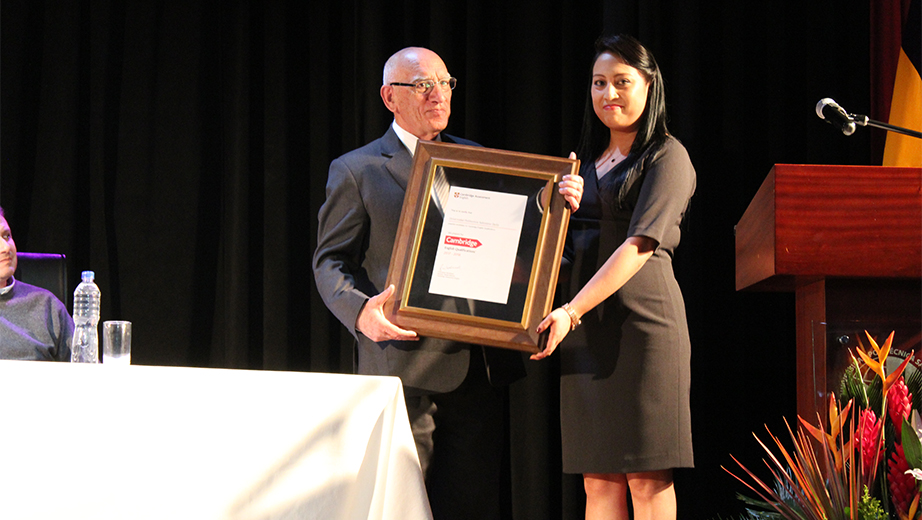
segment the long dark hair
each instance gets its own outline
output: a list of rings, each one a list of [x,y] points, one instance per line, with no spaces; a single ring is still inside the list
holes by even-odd
[[[628,65],[635,68],[643,74],[649,85],[646,104],[644,111],[639,119],[638,131],[625,163],[630,164],[635,161],[652,145],[662,144],[667,138],[665,94],[663,80],[660,70],[651,52],[633,37],[627,35],[601,36],[595,43],[595,55],[592,61],[593,66],[601,54],[606,53],[612,54]],[[580,143],[577,149],[579,159],[584,162],[594,162],[605,150],[610,142],[610,131],[597,117],[593,107],[590,86],[587,93]]]

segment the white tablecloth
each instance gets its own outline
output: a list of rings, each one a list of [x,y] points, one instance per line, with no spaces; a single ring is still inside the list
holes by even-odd
[[[0,361],[0,519],[239,519],[427,519],[431,516],[398,378],[306,373],[137,366],[121,367],[42,362]]]

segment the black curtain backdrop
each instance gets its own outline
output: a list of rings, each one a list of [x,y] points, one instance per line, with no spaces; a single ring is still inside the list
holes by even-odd
[[[726,518],[742,511],[734,493],[745,490],[720,468],[733,466],[730,453],[757,469],[762,455],[751,434],[767,425],[779,435],[795,414],[794,302],[791,293],[737,293],[734,288],[734,226],[774,163],[869,164],[869,128],[847,138],[814,115],[815,102],[828,95],[856,113],[869,113],[869,8],[866,2],[772,0],[753,2],[478,0],[443,2],[351,0],[342,2],[3,0],[0,10],[0,195],[21,251],[66,253],[73,287],[81,270],[94,269],[103,294],[103,319],[130,319],[134,325],[133,361],[140,364],[350,373],[353,361],[351,337],[327,311],[316,292],[310,266],[329,161],[381,135],[391,120],[378,95],[383,63],[392,52],[409,45],[429,46],[441,55],[458,81],[449,131],[495,148],[563,156],[576,147],[588,81],[593,40],[604,31],[633,33],[655,52],[666,79],[671,131],[686,144],[698,173],[698,189],[675,267],[686,298],[693,348],[692,405],[696,469],[676,472],[680,519]],[[510,387],[508,510],[515,519],[582,518],[581,479],[560,474],[556,360],[527,364],[528,378]]]

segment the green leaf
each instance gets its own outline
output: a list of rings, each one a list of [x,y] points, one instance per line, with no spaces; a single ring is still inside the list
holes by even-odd
[[[846,369],[840,384],[840,402],[847,402],[853,399],[860,408],[865,409],[869,407],[868,398],[868,386],[861,376],[856,364],[851,364]]]
[[[911,468],[922,468],[922,443],[909,421],[903,418],[901,441],[907,462]]]

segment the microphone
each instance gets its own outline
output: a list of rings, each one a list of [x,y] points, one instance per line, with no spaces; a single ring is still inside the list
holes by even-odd
[[[843,132],[846,135],[852,135],[856,129],[855,123],[842,107],[837,104],[832,98],[823,98],[817,104],[815,108],[818,117],[826,121]]]

